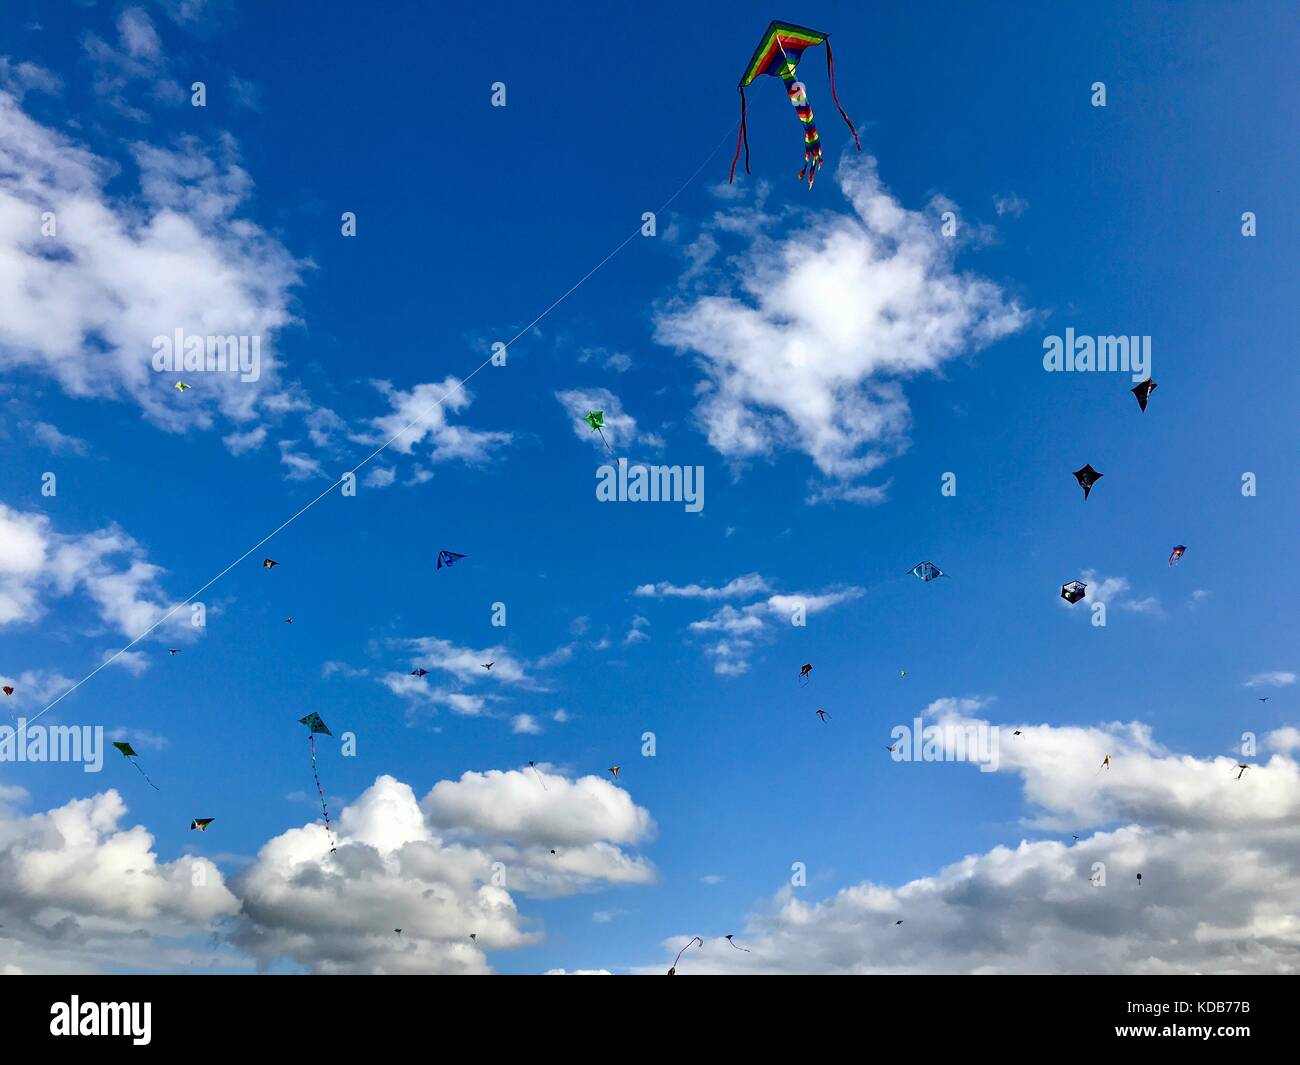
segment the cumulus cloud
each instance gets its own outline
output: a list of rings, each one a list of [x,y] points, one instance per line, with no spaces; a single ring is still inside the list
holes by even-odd
[[[331,853],[324,826],[311,825],[285,832],[265,845],[250,866],[232,881],[243,905],[230,941],[267,965],[286,958],[319,973],[469,973],[489,971],[485,951],[517,948],[539,941],[540,933],[525,930],[513,894],[564,895],[619,883],[645,883],[653,878],[653,867],[618,847],[644,838],[653,827],[648,815],[620,790],[592,777],[575,781],[547,772],[547,790],[520,771],[463,774],[459,781],[440,781],[420,803],[409,785],[384,775],[339,815],[337,852]]]
[[[240,905],[211,860],[186,854],[168,863],[155,854],[153,837],[142,826],[125,827],[126,806],[119,794],[112,790],[89,798],[73,800],[48,812],[25,816],[8,807],[0,807],[0,915],[5,934],[0,937],[0,961],[29,972],[58,972],[132,964],[157,964],[159,941],[209,929],[215,920],[235,914]],[[150,935],[141,938],[140,928],[147,927]]]
[[[576,848],[598,843],[635,844],[653,837],[655,827],[648,811],[635,805],[627,791],[600,777],[589,775],[573,780],[542,767],[527,770],[465,772],[457,781],[439,781],[421,804],[432,825],[537,846]]]
[[[100,621],[132,640],[172,609],[158,581],[163,569],[148,562],[142,547],[116,525],[81,535],[56,533],[48,517],[38,512],[21,512],[0,503],[0,626],[37,620],[45,613],[47,600],[80,593],[92,601]],[[172,640],[196,633],[179,611],[165,628]]]
[[[273,338],[294,320],[288,305],[303,268],[273,236],[237,214],[251,191],[251,179],[235,162],[233,141],[223,140],[214,155],[193,138],[173,150],[135,145],[141,187],[112,195],[105,190],[118,167],[57,132],[27,117],[12,94],[0,91],[0,368],[49,376],[70,396],[121,399],[135,403],[150,421],[170,431],[210,427],[218,415],[240,424],[256,419],[265,396],[276,391],[279,372]],[[241,382],[236,374],[208,373],[178,403],[172,375],[153,371],[153,339],[179,329],[196,336],[261,336],[261,375],[257,382]],[[42,236],[42,213],[54,212],[58,232]]]
[[[533,715],[525,713],[515,714],[511,721],[511,731],[516,734],[535,735],[542,733],[542,728]]]
[[[1028,317],[994,282],[955,269],[953,242],[943,238],[933,218],[902,206],[881,184],[873,158],[846,159],[836,174],[852,212],[791,215],[794,221],[763,214],[762,206],[733,208],[720,214],[706,237],[714,241],[725,231],[745,243],[736,256],[738,289],[717,278],[712,292],[688,291],[668,303],[655,318],[659,341],[696,357],[705,375],[695,416],[713,446],[729,459],[744,460],[791,448],[807,455],[824,480],[842,488],[869,475],[905,446],[910,413],[901,382],[916,375],[938,372],[947,361],[979,349],[1022,328]]]
[[[1300,891],[1300,846],[1291,827],[1300,811],[1300,765],[1279,753],[1238,781],[1233,757],[1200,758],[1166,750],[1141,723],[1072,728],[1018,723],[1022,736],[1001,743],[1001,771],[1017,778],[1033,814],[1031,824],[1081,835],[1079,842],[1026,841],[967,856],[927,876],[896,886],[863,882],[820,901],[804,900],[802,890],[785,887],[748,919],[744,939],[752,954],[737,954],[716,938],[684,960],[679,972],[948,973],[1279,973],[1300,971],[1300,919],[1293,904]],[[971,714],[980,701],[946,699],[928,709],[928,717],[951,735],[959,728],[990,723]],[[686,941],[684,936],[665,942],[665,958]],[[1110,770],[1096,772],[1105,754],[1113,756]],[[1104,870],[1105,886],[1088,882]],[[664,971],[665,963],[645,967],[648,972]]]
[[[655,880],[653,865],[625,849],[652,838],[653,822],[625,791],[596,777],[571,779],[541,766],[544,789],[532,771],[466,773],[457,781],[439,781],[421,803],[410,785],[384,774],[338,813],[335,846],[321,823],[292,828],[267,841],[237,874],[226,879],[211,860],[186,854],[164,862],[143,826],[123,827],[127,808],[115,790],[28,817],[17,810],[28,798],[22,788],[0,786],[0,971],[95,971],[127,966],[172,973],[212,965],[295,965],[317,973],[472,973],[489,971],[487,952],[533,945],[543,937],[519,911],[515,896],[557,897]],[[183,938],[207,932],[215,945],[199,953],[184,946]],[[131,742],[162,745],[162,738],[131,732]]]

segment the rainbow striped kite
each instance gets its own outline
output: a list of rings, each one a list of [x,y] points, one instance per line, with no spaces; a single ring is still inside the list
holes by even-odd
[[[862,151],[857,131],[840,104],[835,91],[833,57],[827,34],[792,24],[773,20],[769,25],[742,77],[738,87],[741,99],[741,117],[735,156],[732,161],[729,183],[734,180],[735,169],[743,145],[745,156],[745,171],[750,173],[746,120],[745,88],[761,75],[779,76],[785,84],[787,93],[804,128],[805,164],[798,177],[806,180],[811,189],[817,171],[823,164],[822,147],[804,85],[796,79],[796,69],[805,49],[825,43],[830,86],[833,100],[853,135],[857,150]]]

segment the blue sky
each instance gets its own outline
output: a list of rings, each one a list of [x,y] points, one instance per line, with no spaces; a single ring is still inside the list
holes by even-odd
[[[485,366],[405,442],[366,464],[355,499],[333,491],[204,592],[206,630],[161,628],[51,709],[44,720],[103,726],[135,741],[157,793],[118,758],[92,777],[75,765],[0,765],[0,799],[20,841],[42,813],[115,788],[160,864],[206,855],[244,907],[163,906],[164,941],[114,963],[113,921],[92,898],[15,905],[0,960],[19,969],[212,966],[222,969],[655,970],[695,933],[711,966],[736,965],[716,936],[753,934],[757,968],[836,971],[850,965],[831,948],[793,959],[788,914],[869,881],[907,909],[905,885],[998,847],[1070,838],[1070,817],[1102,853],[1138,832],[1153,857],[1188,827],[1170,810],[1214,807],[1243,731],[1272,736],[1273,796],[1239,815],[1263,832],[1299,799],[1294,782],[1294,384],[1296,25],[1287,4],[1230,15],[1214,5],[1002,6],[994,17],[960,4],[884,7],[811,3],[777,14],[833,32],[837,92],[863,137],[858,157],[832,104],[820,48],[801,65],[828,159],[813,191],[798,182],[799,128],[773,79],[748,90],[752,174],[725,186],[737,115],[735,81],[767,21],[747,4],[657,5],[653,15],[587,4],[534,13],[495,3],[469,15],[409,2],[371,19],[333,5],[170,3],[7,4],[0,14],[1,161],[0,494],[9,546],[0,561],[0,673],[17,686],[11,716],[32,715],[309,502],[519,332],[505,366]],[[320,769],[335,817],[386,774],[422,800],[435,784],[498,771],[469,824],[432,802],[440,836],[488,851],[573,830],[588,865],[510,892],[518,914],[482,954],[416,930],[414,961],[365,937],[380,887],[336,887],[364,945],[292,941],[276,894],[257,878],[263,845],[318,818],[301,716],[313,710],[357,739],[355,758],[322,739]],[[1006,773],[889,760],[890,730],[927,711],[1019,726],[1093,776],[1092,743],[1130,744],[1151,771],[1094,800],[1050,791],[1062,763],[1018,754]],[[614,448],[636,462],[703,466],[706,506],[599,503],[594,472],[608,457],[580,420],[589,405],[605,407]],[[151,337],[177,329],[264,336],[264,375],[248,384],[150,370]],[[1045,373],[1043,338],[1065,332],[1151,336],[1156,393],[1141,414],[1125,373]],[[879,962],[902,970],[1059,969],[1059,960],[976,943],[960,957],[913,944]],[[1259,914],[1286,903],[1263,893],[1223,926],[1254,928],[1257,969],[1290,966],[1295,942],[1259,929]],[[1108,595],[1105,627],[1056,596],[1076,576]],[[531,329],[525,328],[679,190],[670,208]],[[572,786],[573,808],[531,807],[494,836],[475,816],[559,798]],[[527,761],[546,764],[556,796],[519,791]],[[1070,472],[1087,462],[1106,475],[1084,504]],[[41,213],[59,216],[61,252],[38,251]],[[775,595],[813,603],[806,627],[789,626]],[[1166,781],[1190,761],[1205,770],[1204,792]],[[905,572],[926,558],[953,576],[924,586]],[[789,898],[793,862],[806,863],[809,882]],[[55,936],[63,906],[84,935]],[[716,594],[636,593],[658,583]],[[440,548],[469,557],[436,571]],[[745,595],[716,592],[753,573]],[[501,663],[480,677],[477,651]]]

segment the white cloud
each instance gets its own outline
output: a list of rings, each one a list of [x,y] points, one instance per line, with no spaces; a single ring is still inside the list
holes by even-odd
[[[1295,673],[1284,671],[1269,671],[1256,674],[1244,683],[1246,687],[1261,687],[1280,688],[1296,684],[1297,677]]]
[[[1129,612],[1164,617],[1164,612],[1158,597],[1148,596],[1138,599],[1131,596],[1132,588],[1126,577],[1102,577],[1093,570],[1084,570],[1080,578],[1087,586],[1085,603],[1103,603],[1110,607]],[[1068,604],[1057,592],[1058,603],[1067,608],[1078,604]],[[1084,612],[1079,615],[1085,617],[1090,615]]]
[[[53,531],[49,518],[37,512],[19,512],[0,503],[0,625],[38,620],[46,610],[45,598],[63,598],[79,592],[91,600],[101,621],[132,640],[172,609],[157,581],[163,570],[147,561],[141,546],[115,525],[84,535],[66,535]],[[176,612],[165,630],[171,639],[195,638],[195,633],[183,611]]]
[[[994,282],[955,270],[953,243],[942,237],[933,218],[905,208],[883,188],[871,157],[844,161],[837,178],[854,211],[850,214],[821,213],[781,234],[783,220],[739,207],[718,217],[749,242],[738,258],[739,293],[720,283],[711,295],[684,294],[656,316],[658,340],[698,356],[706,377],[696,417],[713,447],[735,460],[771,455],[783,447],[802,451],[832,485],[859,481],[905,445],[910,413],[901,382],[906,378],[939,370],[944,363],[1022,329],[1027,316]]]
[[[354,435],[352,439],[373,447],[387,443],[387,451],[411,456],[422,443],[429,446],[424,460],[434,464],[452,461],[480,464],[488,462],[493,452],[508,445],[512,439],[511,433],[480,431],[449,423],[447,414],[464,410],[472,401],[472,397],[457,378],[448,376],[444,381],[419,384],[407,392],[395,388],[387,381],[372,382],[389,403],[391,412],[371,419],[372,432]],[[414,479],[419,484],[433,475],[423,470],[426,475]]]
[[[805,619],[863,596],[864,590],[858,587],[846,587],[818,593],[773,594],[760,601],[739,608],[727,603],[706,618],[690,623],[689,630],[694,633],[716,635],[721,637],[705,651],[713,660],[714,672],[722,676],[738,676],[747,672],[751,666],[750,657],[758,638],[770,638],[775,632],[774,626],[791,623],[799,610]]]
[[[616,452],[637,443],[653,446],[649,435],[641,432],[634,417],[626,413],[618,396],[606,388],[584,388],[558,391],[554,394],[574,434],[600,452],[609,455],[610,449]],[[588,412],[594,410],[603,412],[603,425],[600,431],[595,431],[583,420]]]
[[[28,92],[36,91],[51,95],[61,94],[63,87],[62,79],[47,69],[37,64],[29,62],[12,63],[7,57],[0,56],[0,89],[8,92],[20,101]]]
[[[166,863],[155,854],[153,837],[142,827],[122,827],[127,808],[117,791],[111,790],[87,799],[77,799],[48,812],[25,816],[0,808],[0,919],[5,931],[0,940],[0,958],[27,971],[65,972],[76,969],[150,963],[163,939],[205,930],[217,919],[233,914],[240,906],[211,860],[185,855]]]
[[[487,972],[486,950],[512,949],[539,941],[540,933],[525,931],[512,892],[554,897],[621,883],[647,883],[654,879],[653,867],[616,846],[646,838],[652,827],[648,814],[631,803],[624,792],[594,777],[573,781],[546,773],[546,791],[531,773],[465,773],[459,781],[440,781],[419,804],[409,785],[383,775],[338,817],[338,852],[331,854],[324,826],[310,825],[283,833],[263,846],[254,862],[232,882],[243,906],[230,940],[266,965],[287,957],[317,973]]]
[[[369,671],[363,668],[354,668],[345,663],[328,659],[322,666],[321,673],[322,679],[328,679],[336,674],[348,678],[358,678],[367,676]]]
[[[511,731],[516,734],[535,735],[542,733],[542,729],[533,715],[525,713],[515,714],[511,721]]]
[[[233,432],[221,438],[232,455],[238,456],[250,451],[257,450],[264,442],[268,432],[266,426],[259,426],[246,432]]]
[[[645,630],[650,624],[649,620],[637,614],[632,620],[630,628],[625,635],[623,642],[624,646],[628,646],[639,643],[649,641],[651,638]]]
[[[805,890],[782,889],[742,925],[747,954],[734,951],[719,937],[685,957],[678,972],[925,973],[1279,973],[1300,971],[1300,920],[1293,901],[1300,896],[1300,844],[1291,828],[1300,810],[1300,765],[1279,753],[1238,781],[1233,758],[1200,758],[1168,751],[1156,743],[1146,725],[1134,723],[1082,728],[1021,723],[1014,742],[1004,728],[1000,771],[1018,778],[1037,825],[1083,836],[1074,846],[1053,840],[1024,841],[962,858],[935,873],[895,886],[863,881],[820,901],[806,900]],[[979,701],[943,700],[927,715],[941,725],[987,724],[966,715]],[[1106,887],[1092,886],[1097,862],[1105,865]],[[685,937],[664,944],[669,961]],[[1096,767],[1109,752],[1113,767],[1099,774]],[[645,966],[645,972],[663,972],[671,961]],[[925,764],[913,764],[907,772],[926,772]]]
[[[1015,192],[1005,195],[994,196],[994,204],[996,212],[999,217],[1005,216],[1020,217],[1028,208],[1028,202]]]
[[[43,422],[36,422],[31,427],[32,434],[36,441],[55,453],[71,453],[80,456],[86,456],[88,446],[84,440],[61,432],[56,426]]]
[[[1284,753],[1300,751],[1300,730],[1292,726],[1285,726],[1268,734],[1265,741],[1267,746],[1272,749]]]
[[[303,480],[325,475],[321,464],[317,459],[294,450],[298,442],[294,440],[282,440],[278,442],[281,455],[281,463],[289,469],[285,477],[289,480]]]
[[[513,657],[504,647],[497,645],[482,649],[462,647],[440,638],[422,637],[400,641],[398,645],[410,653],[412,666],[449,673],[462,682],[486,681],[528,686],[533,683],[523,664]],[[483,667],[492,662],[491,671]]]
[[[122,12],[118,19],[117,25],[122,45],[132,58],[157,58],[161,50],[161,42],[151,20],[141,8],[128,8]]]
[[[70,688],[75,683],[74,679],[54,671],[27,669],[16,676],[0,673],[0,686],[12,687],[14,691],[12,696],[5,697],[0,705],[12,712],[43,708],[54,698]]]
[[[759,573],[749,573],[733,579],[719,587],[713,587],[691,584],[680,586],[665,582],[643,584],[636,588],[634,594],[640,597],[667,598],[723,599],[734,598],[748,598],[770,590],[768,583]]]
[[[525,770],[466,772],[457,780],[439,781],[421,804],[432,825],[531,845],[570,848],[589,846],[599,842],[630,845],[652,838],[656,827],[647,810],[635,805],[628,792],[602,777],[590,775],[571,780],[559,774],[529,767]]]
[[[0,369],[25,369],[49,376],[70,396],[123,399],[135,402],[149,420],[171,431],[210,427],[218,414],[242,425],[256,418],[263,395],[275,391],[279,373],[273,338],[293,320],[288,304],[303,269],[275,238],[236,213],[251,192],[251,179],[233,160],[233,143],[224,140],[219,163],[196,141],[189,138],[175,152],[138,144],[133,149],[141,171],[140,188],[111,197],[105,190],[117,167],[25,115],[12,95],[0,91]],[[184,395],[171,388],[175,375],[153,372],[153,338],[181,329],[188,334],[261,336],[261,376],[257,382],[241,382],[235,374],[208,373]],[[50,210],[57,216],[57,236],[41,236],[41,215]]]

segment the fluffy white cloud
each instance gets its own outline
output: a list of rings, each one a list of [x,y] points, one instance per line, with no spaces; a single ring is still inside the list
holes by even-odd
[[[1273,973],[1300,972],[1300,843],[1291,827],[1300,811],[1300,765],[1279,753],[1238,780],[1235,758],[1200,758],[1168,751],[1155,742],[1147,726],[1131,722],[1083,729],[1023,724],[1002,730],[1000,771],[1018,776],[1038,828],[1054,827],[1081,835],[1079,842],[1026,841],[966,857],[933,874],[898,886],[861,882],[816,903],[785,887],[747,921],[741,940],[753,953],[738,953],[716,937],[684,958],[678,972],[957,973]],[[942,700],[927,715],[950,736],[967,726],[989,726],[970,714],[979,701]],[[683,935],[664,944],[668,961],[686,939]],[[1105,754],[1113,756],[1111,769],[1097,772]],[[1104,867],[1104,887],[1088,882]],[[662,973],[667,961],[644,970]]]
[[[0,91],[0,369],[22,369],[50,376],[71,396],[127,399],[137,403],[148,419],[170,430],[210,426],[218,413],[238,423],[256,418],[262,395],[275,391],[278,369],[273,340],[293,319],[288,306],[302,268],[276,239],[236,213],[250,192],[251,180],[235,162],[232,142],[222,142],[217,161],[194,139],[175,152],[138,144],[134,150],[140,173],[140,190],[110,197],[105,188],[117,168],[58,132],[29,119],[11,94]],[[172,390],[174,375],[153,372],[153,338],[179,329],[190,335],[261,336],[261,378],[242,383],[234,373],[207,373],[184,395]],[[42,236],[42,213],[55,213],[57,235]],[[146,38],[134,27],[131,39],[141,48]]]
[[[515,714],[511,721],[511,729],[514,734],[535,735],[542,733],[542,729],[534,716],[526,713]]]
[[[421,804],[432,825],[468,831],[481,835],[549,847],[580,847],[602,842],[634,844],[654,836],[654,824],[646,810],[634,804],[628,792],[602,777],[585,776],[572,781],[541,766],[535,769],[464,773],[458,781],[439,781]]]
[[[544,766],[537,770],[477,773],[438,783],[420,804],[410,785],[383,775],[338,814],[334,849],[321,823],[290,829],[264,843],[253,860],[227,881],[209,859],[185,855],[166,863],[154,853],[152,836],[142,827],[123,828],[126,807],[115,790],[28,817],[15,811],[27,798],[22,788],[0,788],[0,971],[92,971],[124,966],[176,973],[203,966],[294,963],[316,973],[470,973],[490,971],[485,952],[523,947],[543,938],[518,912],[515,894],[551,897],[655,880],[650,863],[621,849],[651,837],[654,822],[623,790],[592,776],[572,781]],[[216,938],[205,952],[186,948],[181,938],[209,932]],[[166,741],[134,733],[134,742]]]
[[[460,412],[472,402],[472,397],[456,377],[448,377],[444,381],[419,384],[407,392],[396,388],[386,381],[372,382],[390,404],[391,412],[371,419],[372,432],[353,435],[354,440],[376,447],[386,443],[388,450],[405,455],[414,454],[418,445],[427,444],[429,448],[425,460],[432,463],[459,461],[475,464],[487,463],[494,449],[504,448],[513,439],[510,433],[481,431],[449,423],[448,412]],[[415,477],[417,484],[433,475]]]
[[[771,637],[775,625],[790,624],[797,612],[809,617],[856,599],[865,593],[860,587],[846,587],[819,593],[773,594],[760,601],[738,608],[730,604],[725,604],[708,617],[691,623],[688,627],[692,633],[716,635],[721,637],[706,650],[714,662],[714,672],[723,676],[739,676],[750,669],[749,657],[759,637]]]
[[[116,526],[81,535],[64,535],[53,530],[49,518],[41,513],[16,511],[0,502],[0,625],[37,620],[45,613],[44,598],[65,597],[79,592],[91,600],[101,621],[129,639],[137,637],[172,608],[157,580],[163,570],[147,561],[139,544]],[[194,637],[195,631],[179,611],[165,628],[171,639]]]
[[[520,771],[494,772],[440,782],[420,804],[409,785],[383,775],[339,816],[337,851],[331,854],[324,826],[314,825],[291,830],[266,843],[250,866],[233,881],[243,907],[231,941],[266,965],[287,957],[317,973],[487,972],[486,950],[510,949],[538,941],[540,933],[525,932],[511,892],[557,896],[608,884],[648,882],[654,873],[646,862],[626,855],[613,843],[641,839],[649,830],[649,817],[619,790],[591,777],[574,782],[547,772],[546,787]]]
[[[24,817],[9,806],[0,807],[0,919],[0,965],[8,964],[24,971],[55,971],[148,962],[146,957],[157,957],[157,941],[205,930],[217,919],[234,914],[240,907],[215,865],[205,858],[186,855],[163,863],[153,850],[153,838],[142,826],[122,827],[127,809],[118,792],[111,790],[91,798],[74,800],[47,812]]]
[[[554,394],[574,434],[607,456],[610,449],[617,451],[637,443],[661,447],[663,442],[651,434],[641,433],[634,417],[626,412],[619,397],[606,388],[586,388],[559,391]],[[583,419],[588,412],[594,410],[603,412],[603,426],[599,432],[593,430]]]
[[[742,460],[790,447],[806,453],[843,498],[855,497],[843,488],[873,471],[904,445],[910,412],[900,381],[918,374],[937,371],[946,361],[985,346],[1022,328],[1027,315],[992,282],[954,268],[954,242],[943,237],[934,217],[904,208],[881,184],[873,158],[846,159],[836,175],[853,213],[820,212],[790,227],[758,208],[736,207],[719,215],[707,239],[724,230],[741,235],[748,245],[728,263],[738,263],[739,290],[719,281],[713,293],[686,292],[657,314],[657,338],[665,344],[697,355],[706,377],[696,415],[711,444],[726,457]]]
[[[456,645],[449,641],[434,637],[423,637],[402,641],[401,646],[410,653],[412,667],[420,667],[431,671],[449,673],[462,683],[484,680],[510,684],[528,685],[533,683],[523,664],[513,657],[505,648],[498,645],[478,650]],[[490,670],[485,668],[490,662],[492,666]]]

